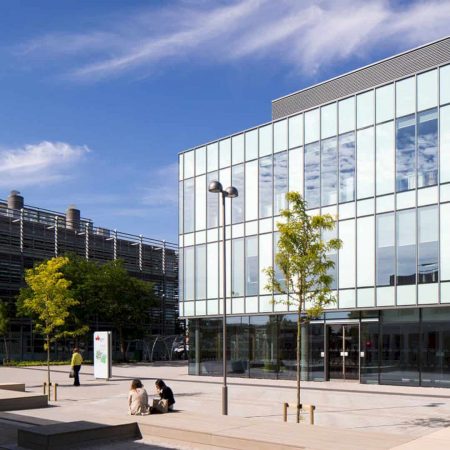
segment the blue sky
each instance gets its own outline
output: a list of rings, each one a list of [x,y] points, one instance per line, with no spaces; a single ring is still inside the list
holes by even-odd
[[[377,60],[450,34],[450,1],[379,1],[325,0],[320,1],[276,0],[209,1],[205,0],[154,1],[132,0],[2,0],[0,7],[0,198],[6,198],[10,189],[20,189],[27,204],[60,211],[73,203],[80,208],[83,216],[93,219],[96,225],[173,241],[177,240],[177,153],[185,149],[270,120],[271,100]]]

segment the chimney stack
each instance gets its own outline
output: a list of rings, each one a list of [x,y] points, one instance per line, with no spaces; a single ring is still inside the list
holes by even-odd
[[[13,189],[7,199],[7,203],[8,209],[17,210],[21,210],[24,206],[24,200],[23,196],[21,196],[19,191],[14,190]]]
[[[75,207],[75,205],[69,205],[68,209],[66,211],[66,228],[77,231],[80,229],[80,216],[81,218],[80,210]]]

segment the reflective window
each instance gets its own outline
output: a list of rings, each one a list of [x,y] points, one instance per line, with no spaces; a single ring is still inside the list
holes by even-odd
[[[194,187],[194,179],[193,178],[184,181],[184,233],[189,233],[194,231],[195,196]]]
[[[337,103],[332,104],[328,105],[321,108],[321,138],[324,139],[333,136],[337,135]]]
[[[245,220],[248,221],[258,219],[258,162],[259,161],[256,160],[246,163],[245,188]]]
[[[415,78],[411,77],[396,83],[396,116],[399,117],[409,114],[415,113],[416,101]]]
[[[218,291],[219,281],[218,272],[219,268],[218,259],[219,258],[218,251],[218,242],[207,244],[207,269],[208,273],[207,280],[207,294],[208,298],[214,299],[218,299]]]
[[[184,154],[184,178],[190,178],[194,176],[195,172],[195,151],[190,151]]]
[[[231,266],[232,274],[232,296],[237,297],[244,296],[244,287],[245,279],[243,267],[244,267],[244,238],[240,239],[236,239],[232,240],[232,262]]]
[[[383,122],[394,119],[394,84],[390,84],[377,89],[376,90],[376,122],[378,123]]]
[[[337,166],[337,138],[329,138],[331,139],[322,140],[321,144],[321,202],[322,206],[332,205],[337,203],[337,179],[338,175]]]
[[[395,218],[394,213],[377,215],[376,230],[376,277],[378,286],[393,286],[395,283]]]
[[[280,210],[287,208],[286,198],[285,198],[288,188],[288,157],[287,152],[283,152],[278,154],[274,155],[273,159],[274,159],[273,165],[274,175],[274,215],[278,215]]]
[[[196,154],[195,159],[196,163],[196,167],[195,171],[196,175],[200,175],[205,173],[206,171],[206,147],[202,147],[195,150]]]
[[[298,192],[303,193],[303,148],[297,148],[289,151],[289,192]]]
[[[258,158],[258,130],[256,129],[245,133],[245,158],[247,161],[253,159]]]
[[[179,164],[178,168],[179,178],[178,177],[179,181],[180,181],[184,179],[184,154],[180,154],[179,157]]]
[[[184,250],[184,300],[193,300],[195,297],[195,274],[194,247],[185,247]]]
[[[440,162],[440,182],[442,183],[450,181],[450,106],[440,107],[440,121],[439,125],[440,129],[440,152],[439,156]]]
[[[418,113],[418,127],[417,131],[418,157],[417,167],[418,177],[417,182],[419,187],[434,185],[438,183],[438,124],[437,109],[435,108],[430,110]]]
[[[207,176],[203,175],[195,178],[195,230],[204,230],[206,227],[206,191],[206,177]]]
[[[417,76],[417,107],[418,111],[429,109],[437,106],[438,102],[438,86],[437,69],[421,74]]]
[[[397,244],[397,285],[416,284],[416,214],[414,210],[397,211],[397,226],[396,230]]]
[[[304,170],[305,188],[304,190],[305,194],[304,196],[309,208],[315,208],[320,206],[320,162],[319,143],[315,143],[313,144],[309,144],[305,146],[304,164],[305,166]]]
[[[183,214],[183,187],[183,182],[179,182],[179,190],[178,195],[179,202],[178,206],[179,218],[179,234],[183,234],[183,219],[184,221]]]
[[[443,104],[450,103],[450,65],[446,65],[448,66],[441,67],[440,70],[440,103]]]
[[[207,168],[208,172],[212,171],[216,171],[218,168],[218,144],[217,142],[207,146]]]
[[[259,217],[262,218],[272,216],[272,191],[273,187],[272,174],[273,169],[272,162],[272,157],[268,156],[259,160]]]
[[[359,287],[368,286],[374,286],[374,275],[375,269],[374,265],[375,261],[375,252],[374,243],[375,239],[374,216],[357,219],[357,284]]]
[[[259,157],[263,156],[268,155],[272,153],[272,125],[266,125],[268,126],[261,127],[259,130]]]
[[[257,236],[246,237],[245,271],[246,277],[246,296],[258,295],[258,278],[259,280],[258,271],[258,243]]]
[[[419,233],[418,246],[418,283],[431,283],[438,282],[439,264],[439,244],[438,237],[439,227],[438,206],[429,206],[431,207],[419,208],[418,211]]]
[[[392,121],[376,126],[376,194],[381,195],[394,192],[395,188],[395,143],[394,122]]]
[[[274,123],[274,152],[282,151],[287,149],[288,145],[288,139],[287,120],[284,120]]]
[[[283,288],[284,289],[286,285],[285,282],[284,276],[278,265],[275,262],[275,257],[278,251],[279,251],[278,247],[278,243],[280,235],[280,233],[278,232],[274,232],[273,237],[273,249],[274,261],[273,265],[275,273],[275,279],[280,283]]]
[[[232,184],[238,191],[238,197],[233,198],[231,202],[232,206],[232,223],[239,223],[244,221],[245,190],[244,189],[244,164],[240,164],[232,167]]]
[[[450,258],[446,257],[448,253],[448,249],[450,248],[450,228],[448,225],[450,222],[450,203],[440,204],[440,239],[441,259],[440,264],[441,280],[450,280]],[[443,285],[441,282],[441,288]]]
[[[375,167],[374,132],[374,128],[372,127],[357,132],[357,199],[375,196],[374,195],[374,173]]]
[[[231,163],[231,139],[226,139],[224,140],[219,142],[219,167],[222,168],[227,167],[232,164]]]
[[[351,131],[355,130],[355,100],[354,96],[339,102],[339,134],[345,133]]]
[[[304,114],[305,119],[305,125],[304,129],[305,135],[305,143],[314,142],[319,140],[320,128],[319,113],[319,109],[315,109]]]
[[[206,245],[198,245],[194,248],[196,249],[195,266],[195,272],[196,282],[195,287],[196,291],[195,298],[196,300],[201,299],[205,299],[206,297]]]
[[[273,266],[273,259],[272,255],[273,245],[272,234],[272,233],[259,235],[259,290],[260,294],[269,293],[268,291],[264,289],[267,283],[267,277],[263,270]]]
[[[342,289],[355,287],[355,220],[353,219],[339,222],[339,237],[342,241],[343,245],[339,252],[339,288]]]
[[[293,117],[289,118],[289,148],[295,148],[303,145],[303,115],[298,115]]]
[[[244,136],[245,135],[242,134],[232,137],[232,164],[238,164],[243,162],[244,160]]]
[[[331,289],[336,290],[337,288],[337,262],[338,258],[336,249],[331,252],[327,254],[328,259],[333,261],[334,267],[328,270],[327,272],[332,278]],[[337,226],[332,230],[324,230],[322,234],[322,238],[325,243],[337,237]]]
[[[404,191],[416,188],[416,158],[415,135],[415,115],[411,115],[396,120],[396,185],[397,191]]]
[[[339,136],[339,201],[344,202],[353,201],[355,198],[355,140],[354,133],[352,132]]]
[[[370,91],[363,94],[357,95],[357,128],[362,128],[374,124],[374,91]]]
[[[208,191],[206,195],[207,201],[207,228],[214,228],[218,226],[218,217],[219,199],[219,195],[212,193]],[[212,172],[207,175],[207,186],[212,181],[218,180],[218,172]]]
[[[222,185],[225,189],[230,186],[231,186],[231,168],[229,167],[219,171],[219,180]],[[227,201],[226,203],[225,201],[226,222],[230,224],[231,218],[231,206],[232,202],[231,201]],[[219,220],[221,220],[221,208],[219,208]],[[213,194],[219,197],[221,197],[217,194]],[[210,194],[209,191],[208,194]]]

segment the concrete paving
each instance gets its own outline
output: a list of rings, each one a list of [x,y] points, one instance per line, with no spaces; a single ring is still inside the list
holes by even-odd
[[[302,386],[302,403],[316,405],[315,432],[330,436],[330,428],[344,431],[352,430],[370,435],[385,436],[386,446],[379,448],[397,448],[404,450],[412,450],[416,448],[435,448],[443,442],[450,449],[450,411],[450,389],[363,385],[353,382],[304,382]],[[74,387],[68,376],[69,367],[59,366],[52,367],[52,381],[59,383],[58,402],[50,402],[51,408],[0,413],[0,429],[6,433],[1,433],[0,444],[12,447],[10,427],[58,421],[92,420],[107,423],[117,423],[132,419],[127,413],[126,399],[131,379],[138,378],[142,380],[150,395],[154,394],[154,379],[164,378],[175,392],[177,409],[184,412],[178,416],[196,423],[196,414],[203,414],[221,423],[221,378],[211,377],[196,377],[187,375],[187,366],[184,362],[146,364],[114,366],[112,381],[94,380],[92,366],[83,366],[81,373],[81,387]],[[260,380],[241,378],[229,378],[229,418],[246,418],[260,423],[262,428],[274,436],[278,433],[283,436],[282,409],[283,401],[295,405],[295,382],[283,380]],[[42,383],[46,378],[46,367],[15,368],[0,367],[0,382],[25,382],[29,392],[42,393]],[[200,443],[195,445],[166,437],[162,439],[155,436],[132,444],[137,446],[149,448],[215,448]],[[295,427],[295,410],[290,407],[287,425]],[[124,447],[119,443],[104,448],[132,448],[129,443]],[[170,416],[150,416],[159,421]],[[351,439],[344,432],[342,439]]]

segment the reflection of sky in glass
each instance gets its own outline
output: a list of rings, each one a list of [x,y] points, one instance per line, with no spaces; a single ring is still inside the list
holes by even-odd
[[[415,188],[415,115],[411,115],[397,120],[396,147],[396,181],[397,191],[403,191]]]
[[[194,200],[195,196],[194,191],[194,179],[192,178],[185,181],[184,184],[184,233],[188,233],[194,231],[194,211],[195,213],[194,204]]]
[[[320,206],[320,164],[319,143],[316,142],[305,146],[305,199],[309,208],[314,208]]]
[[[260,218],[267,217],[272,215],[272,158],[271,156],[262,158],[259,161],[259,208]]]
[[[331,138],[321,142],[321,200],[322,206],[325,206],[337,203],[337,142],[336,138]]]
[[[397,212],[397,266],[397,284],[416,284],[416,279],[416,214],[416,210],[406,210]]]
[[[355,144],[354,133],[352,132],[339,136],[339,170],[340,174],[339,183],[339,198],[340,202],[354,201],[355,170]]]
[[[244,164],[233,166],[232,171],[232,184],[238,191],[238,197],[232,198],[232,223],[239,223],[244,221],[244,171]]]
[[[213,228],[218,226],[218,215],[219,195],[207,192],[207,228]],[[212,172],[207,175],[207,187],[211,181],[218,180],[218,171]]]
[[[394,214],[390,213],[377,216],[377,250],[376,254],[377,280],[377,285],[381,286],[386,285],[393,285],[395,270],[395,250],[394,243],[395,229]]]
[[[437,206],[429,206],[431,207],[420,208],[418,209],[419,215],[419,238],[418,261],[419,282],[438,282],[439,257],[438,226],[439,221],[438,214],[438,210]]]
[[[287,206],[286,204],[285,195],[288,189],[288,163],[287,152],[283,152],[276,155],[274,155],[274,215],[277,215],[281,209],[283,209]]]
[[[437,108],[419,113],[418,118],[418,187],[427,186],[437,184],[438,169],[437,168],[437,143],[438,135]]]

